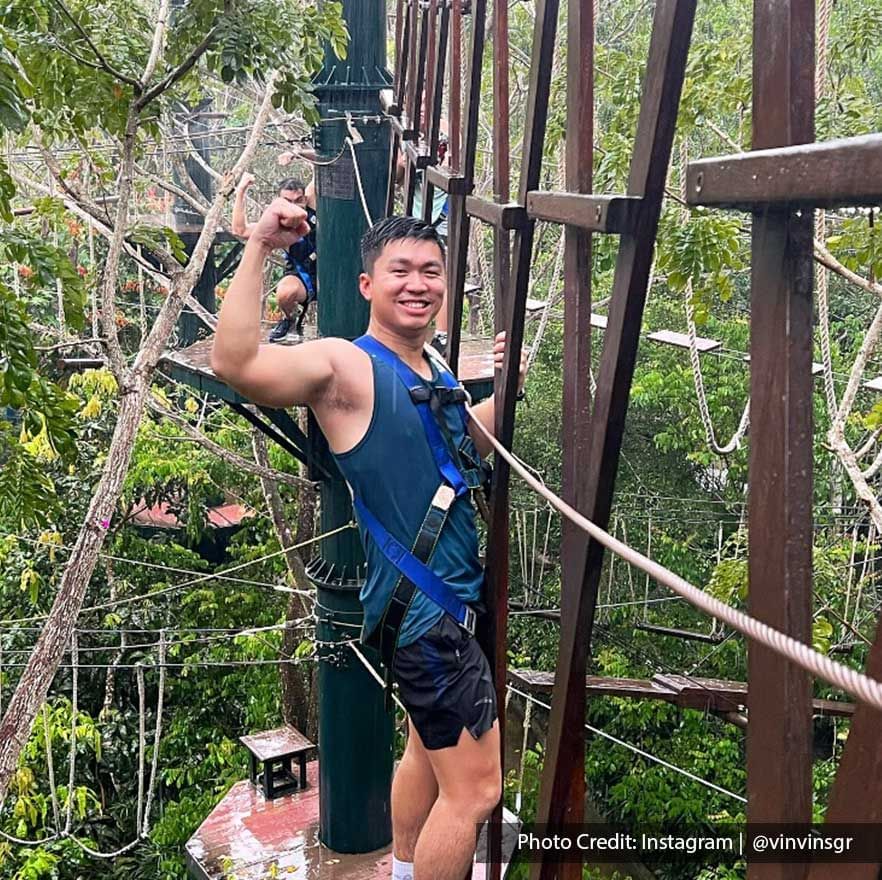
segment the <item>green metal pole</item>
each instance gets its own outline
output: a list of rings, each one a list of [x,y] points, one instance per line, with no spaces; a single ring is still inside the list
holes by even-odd
[[[321,118],[314,140],[320,163],[316,167],[317,187],[318,323],[320,335],[354,339],[367,328],[369,310],[358,289],[357,279],[361,269],[359,242],[368,225],[364,204],[374,220],[384,211],[390,150],[390,131],[380,111],[379,91],[391,83],[386,67],[385,0],[344,0],[343,7],[351,38],[346,59],[342,63],[327,51],[324,68],[315,83]],[[370,852],[391,842],[390,792],[393,760],[393,715],[386,711],[384,692],[347,642],[357,639],[363,616],[358,596],[364,573],[364,557],[356,531],[349,530],[322,542],[320,558],[310,566],[310,575],[317,588],[317,628],[319,668],[320,842],[338,852]],[[321,527],[324,532],[344,524],[352,518],[351,498],[345,483],[341,478],[323,481],[321,488]],[[315,453],[332,473],[337,473],[316,422],[310,419],[310,435]],[[360,142],[349,148],[348,138]]]

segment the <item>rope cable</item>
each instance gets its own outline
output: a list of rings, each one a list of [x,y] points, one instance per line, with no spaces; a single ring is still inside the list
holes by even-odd
[[[717,792],[743,803],[747,803],[746,798],[717,785],[642,749],[592,725],[585,723],[584,728],[594,734],[610,741],[652,762],[660,765]],[[550,712],[552,707],[530,694],[508,685],[512,692],[534,703]]]
[[[552,504],[558,511],[595,540],[645,572],[704,612],[715,617],[754,641],[761,644],[819,678],[849,693],[857,699],[877,709],[882,709],[882,684],[861,673],[833,661],[793,638],[714,598],[667,569],[624,544],[593,523],[533,478],[509,451],[481,424],[471,407],[467,407],[473,417],[473,422],[496,450],[531,488]]]

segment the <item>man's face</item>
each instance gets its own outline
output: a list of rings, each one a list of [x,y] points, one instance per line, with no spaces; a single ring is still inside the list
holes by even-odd
[[[371,304],[371,317],[388,329],[406,334],[424,330],[441,308],[446,288],[446,274],[442,252],[435,242],[406,239],[387,243],[376,260],[371,274],[362,273],[359,280],[361,293]]]
[[[300,189],[291,190],[289,189],[284,189],[279,191],[279,196],[301,207],[305,207],[306,203],[306,198],[304,190]]]

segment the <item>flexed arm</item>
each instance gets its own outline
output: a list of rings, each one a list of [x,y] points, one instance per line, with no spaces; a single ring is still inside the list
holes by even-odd
[[[232,215],[231,230],[235,236],[248,240],[254,225],[247,222],[247,208],[246,203],[248,190],[255,182],[255,175],[245,172],[236,187]]]
[[[294,346],[260,345],[260,326],[263,271],[267,258],[274,249],[286,249],[309,231],[305,210],[284,199],[276,198],[252,227],[238,268],[225,297],[219,317],[211,358],[211,367],[217,375],[253,402],[271,407],[285,407],[300,404],[311,405],[333,380],[333,355],[341,340],[321,340]]]

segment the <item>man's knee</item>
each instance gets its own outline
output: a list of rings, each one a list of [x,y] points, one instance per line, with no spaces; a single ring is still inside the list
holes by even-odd
[[[498,803],[502,795],[501,774],[497,772],[476,781],[473,792],[473,805],[476,816],[476,821],[482,821],[488,817]]]
[[[298,305],[304,303],[307,297],[306,291],[302,281],[294,276],[285,276],[278,285],[277,292],[277,300],[280,308],[285,314],[290,316],[296,309]]]

